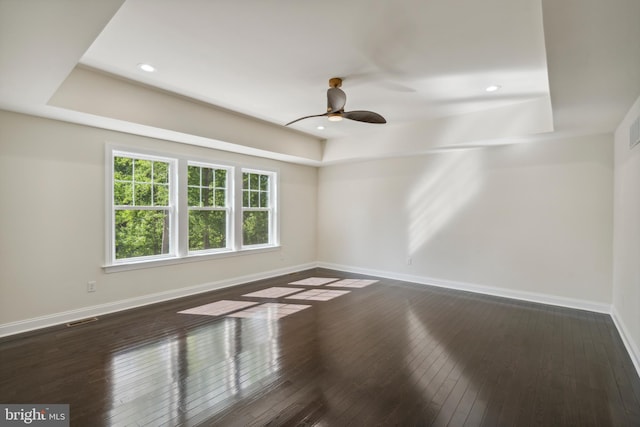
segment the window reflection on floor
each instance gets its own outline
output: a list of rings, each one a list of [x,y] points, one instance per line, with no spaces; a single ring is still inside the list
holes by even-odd
[[[124,425],[134,419],[140,422],[154,416],[166,419],[172,418],[177,414],[180,401],[180,392],[178,384],[174,378],[177,374],[178,364],[179,342],[174,339],[166,339],[156,343],[133,349],[123,353],[114,355],[111,365],[112,378],[111,383],[112,401],[114,406],[110,412],[111,425]]]
[[[113,355],[111,362],[111,388],[113,407],[109,413],[111,425],[124,425],[133,423],[153,425],[155,420],[182,422],[202,414],[207,418],[227,408],[265,385],[265,381],[279,371],[279,326],[276,320],[228,318],[189,331],[184,335],[178,335]]]

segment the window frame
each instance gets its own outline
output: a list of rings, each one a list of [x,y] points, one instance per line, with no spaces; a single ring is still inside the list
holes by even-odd
[[[278,186],[277,179],[278,174],[276,172],[263,169],[249,168],[240,168],[240,175],[236,182],[241,183],[239,190],[242,199],[239,204],[239,217],[237,221],[239,228],[240,247],[244,249],[267,247],[279,244],[278,223],[276,220],[277,216],[277,190]],[[265,175],[269,177],[268,199],[268,207],[244,207],[244,173],[261,175]],[[268,212],[268,243],[248,244],[244,243],[244,212]]]
[[[190,166],[226,171],[225,188],[225,207],[193,207],[188,204],[188,195],[189,187],[188,176],[185,183],[186,187],[187,199],[186,207],[187,213],[187,237],[186,248],[188,256],[195,256],[204,254],[208,254],[233,251],[234,245],[233,218],[233,192],[234,170],[232,166],[192,160],[187,160],[187,171]],[[191,250],[189,242],[189,215],[192,210],[217,211],[226,211],[225,247],[219,248],[212,248],[200,250]]]
[[[175,257],[178,246],[176,245],[178,228],[177,201],[177,196],[175,185],[177,178],[177,160],[164,156],[141,151],[134,152],[129,150],[113,149],[108,157],[109,161],[109,173],[110,179],[107,185],[107,198],[109,207],[107,218],[109,237],[107,251],[107,264],[118,265],[169,259]],[[115,180],[114,157],[124,157],[136,160],[143,160],[168,163],[168,187],[169,202],[167,207],[143,206],[115,205],[113,188]],[[169,251],[165,254],[161,254],[117,259],[116,254],[116,210],[157,211],[165,210],[169,217]]]
[[[109,143],[105,143],[105,231],[105,263],[102,268],[107,273],[214,259],[280,250],[278,200],[279,179],[280,173],[278,169],[273,168],[251,167],[247,165],[213,159],[138,148]],[[170,223],[170,249],[168,254],[119,259],[115,259],[115,245],[116,241],[115,228],[114,189],[114,160],[116,156],[138,158],[149,160],[169,162],[169,195],[172,208]],[[226,200],[228,212],[226,248],[214,248],[206,250],[189,251],[189,242],[188,165],[227,170],[226,184],[227,188]],[[270,177],[270,191],[269,200],[271,212],[269,220],[269,242],[265,244],[243,245],[242,239],[243,223],[242,182],[243,172],[263,174]]]

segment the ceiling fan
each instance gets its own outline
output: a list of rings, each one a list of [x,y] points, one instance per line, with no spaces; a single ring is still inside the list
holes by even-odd
[[[346,103],[346,93],[340,89],[342,82],[342,78],[330,78],[329,83],[330,88],[327,91],[327,112],[322,114],[312,115],[299,118],[288,123],[284,126],[288,126],[294,123],[307,118],[327,116],[330,121],[339,121],[344,118],[367,123],[386,123],[386,120],[381,115],[374,112],[361,110],[344,112],[344,107]]]

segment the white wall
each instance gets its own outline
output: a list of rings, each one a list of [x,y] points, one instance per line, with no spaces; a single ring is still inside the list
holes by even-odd
[[[54,316],[58,313],[84,309],[88,307],[111,305],[118,308],[118,302],[160,293],[172,294],[175,290],[260,275],[298,268],[316,261],[316,233],[317,168],[297,165],[137,136],[1,111],[0,112],[0,326],[43,316]],[[169,153],[190,154],[200,158],[232,162],[254,167],[278,168],[280,172],[281,229],[282,250],[192,263],[105,274],[102,268],[105,261],[105,182],[105,141]],[[98,291],[90,294],[86,292],[86,283],[96,279]]]
[[[611,134],[477,149],[449,151],[430,155],[342,164],[321,168],[319,176],[319,216],[318,259],[326,265],[341,265],[355,271],[369,271],[412,280],[484,291],[535,300],[545,300],[548,295],[565,304],[608,311],[612,292],[611,284],[613,152]]]
[[[171,296],[184,289],[221,283],[320,263],[379,273],[389,273],[418,281],[471,288],[517,297],[549,296],[595,309],[612,303],[613,136],[603,135],[479,149],[449,151],[436,154],[334,165],[320,169],[192,146],[0,111],[0,326],[95,307],[119,307],[119,303],[162,293]],[[261,167],[275,167],[281,171],[282,250],[272,252],[108,274],[104,274],[104,142],[197,156]],[[638,343],[638,268],[635,261],[639,251],[636,225],[634,237],[617,238],[616,250],[623,245],[634,247],[627,258],[616,256],[616,307]],[[620,218],[638,218],[639,198],[625,194],[624,210],[616,213],[616,236],[629,234]],[[633,176],[624,177],[629,182],[637,182],[640,166],[634,156]],[[87,294],[85,285],[90,280],[98,281],[98,293]],[[617,206],[621,187],[617,181]]]
[[[639,97],[615,132],[615,175],[614,198],[614,236],[613,259],[613,314],[638,370],[640,373],[640,145],[635,146],[633,150],[629,150],[629,128],[631,124],[640,114],[640,99]]]

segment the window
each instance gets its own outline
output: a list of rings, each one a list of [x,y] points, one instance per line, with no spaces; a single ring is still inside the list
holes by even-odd
[[[259,245],[265,245],[271,243],[272,216],[271,195],[271,175],[260,172],[250,171],[243,171],[242,178],[243,183],[242,212],[242,229],[243,239],[242,241],[244,246]]]
[[[158,261],[169,263],[192,257],[215,256],[242,251],[276,247],[279,243],[277,232],[277,172],[239,168],[228,165],[219,165],[187,158],[116,149],[108,147],[107,192],[109,210],[107,212],[107,267],[130,266]]]
[[[114,254],[115,260],[166,255],[172,252],[172,243],[171,234],[174,209],[170,194],[170,181],[171,162],[167,160],[154,159],[124,155],[113,155],[113,182],[114,230],[115,237]]]
[[[229,225],[229,216],[230,210],[228,206],[227,169],[189,164],[188,169],[188,195],[189,217],[189,252],[200,251],[215,249],[226,249],[228,245]]]

